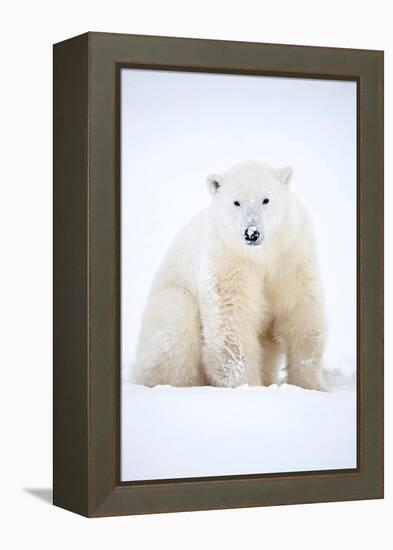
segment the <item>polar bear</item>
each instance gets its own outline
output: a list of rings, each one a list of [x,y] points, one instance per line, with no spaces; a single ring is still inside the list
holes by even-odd
[[[154,279],[143,315],[136,356],[137,381],[148,386],[167,384],[175,386],[210,385],[224,387],[235,387],[243,384],[266,385],[277,383],[283,356],[287,373],[287,382],[308,389],[325,390],[321,367],[326,332],[321,284],[312,227],[306,211],[288,186],[293,171],[290,167],[274,169],[260,162],[250,161],[233,167],[223,174],[208,176],[207,184],[211,197],[210,205],[198,214],[180,231],[166,255]]]

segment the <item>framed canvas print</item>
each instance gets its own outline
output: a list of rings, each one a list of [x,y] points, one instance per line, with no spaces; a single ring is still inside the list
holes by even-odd
[[[89,33],[54,45],[54,504],[90,517],[375,498],[383,497],[383,53],[378,51],[324,48],[98,33]]]

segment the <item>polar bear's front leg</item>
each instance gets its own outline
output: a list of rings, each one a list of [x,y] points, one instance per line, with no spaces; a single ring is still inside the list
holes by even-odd
[[[321,330],[316,327],[311,328],[307,327],[299,327],[287,341],[287,366],[288,374],[287,383],[307,389],[322,390],[326,389],[323,381],[321,363],[323,351],[323,340]]]
[[[325,390],[322,369],[322,358],[324,350],[326,331],[319,277],[316,273],[299,270],[298,275],[297,301],[285,315],[285,320],[281,324],[279,331],[280,338],[283,342],[287,358],[288,383],[299,386],[306,389]]]
[[[229,387],[236,387],[243,384],[261,385],[261,348],[258,338],[257,323],[253,324],[247,304],[247,293],[244,288],[247,283],[241,269],[234,268],[216,277],[206,277],[204,290],[201,296],[201,318],[203,342],[202,351],[202,358],[205,374],[209,383],[214,386]]]
[[[226,325],[224,321],[220,321],[220,324],[213,327],[211,323],[206,320],[204,327],[203,363],[208,382],[214,386],[227,387],[235,387],[247,383],[247,378],[245,358],[239,338],[235,334],[231,333],[231,329]]]

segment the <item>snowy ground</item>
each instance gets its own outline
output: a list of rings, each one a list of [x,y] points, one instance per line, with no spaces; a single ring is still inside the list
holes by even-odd
[[[305,390],[289,385],[227,389],[209,387],[175,388],[169,386],[145,387],[122,382],[122,481],[134,480],[316,470],[350,468],[356,467],[356,393],[353,388],[329,393]]]

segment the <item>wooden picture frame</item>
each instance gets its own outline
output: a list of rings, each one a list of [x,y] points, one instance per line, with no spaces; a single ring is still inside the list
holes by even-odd
[[[365,499],[383,498],[383,52],[374,51],[100,33],[88,33],[54,45],[54,410],[53,414],[54,504],[89,517]],[[119,76],[121,67],[130,67],[237,74],[267,75],[320,79],[352,80],[357,82],[357,257],[358,345],[357,394],[358,468],[351,470],[342,470],[128,482],[120,482],[120,365],[120,324],[119,92]]]

